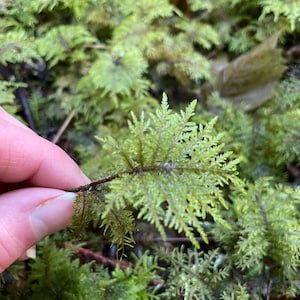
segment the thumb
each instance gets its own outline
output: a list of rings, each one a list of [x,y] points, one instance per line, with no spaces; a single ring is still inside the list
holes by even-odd
[[[76,197],[75,193],[66,192],[59,190],[47,188],[27,188],[13,191],[0,195],[0,272],[1,272],[25,253],[25,251],[35,244],[45,236],[59,230],[68,225],[74,212],[73,208],[73,204]]]

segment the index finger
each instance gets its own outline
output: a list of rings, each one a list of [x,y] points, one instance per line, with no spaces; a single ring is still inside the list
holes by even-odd
[[[10,116],[2,108],[0,111],[0,182],[14,183],[26,181],[33,186],[50,187],[60,189],[70,189],[85,184],[89,182],[88,178],[83,174],[77,165],[61,148],[42,138]]]

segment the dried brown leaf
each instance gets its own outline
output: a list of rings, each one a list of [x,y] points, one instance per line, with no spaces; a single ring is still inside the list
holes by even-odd
[[[242,104],[244,109],[247,110],[255,108],[262,104],[272,96],[278,80],[286,69],[282,62],[281,50],[276,47],[281,32],[278,32],[249,52],[239,57],[220,70],[217,75],[216,88],[219,92],[221,96],[234,103]]]

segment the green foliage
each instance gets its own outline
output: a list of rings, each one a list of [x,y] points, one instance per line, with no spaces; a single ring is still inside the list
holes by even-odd
[[[126,209],[120,210],[113,209],[100,217],[102,217],[101,223],[104,228],[104,233],[111,239],[111,243],[119,246],[119,250],[124,251],[125,246],[131,246],[134,242],[133,233],[135,230],[135,220],[133,216],[131,211]],[[106,207],[103,207],[104,212]]]
[[[292,30],[294,30],[299,19],[300,15],[299,4],[299,0],[291,0],[287,1],[283,0],[274,0],[276,1],[268,0],[258,0],[256,1],[251,1],[242,9],[250,9],[256,7],[262,8],[260,19],[264,19],[269,14],[274,16],[274,22],[278,22],[281,18],[286,20],[289,24]],[[241,0],[226,0],[220,2],[227,3],[233,4],[231,5],[235,6],[245,5],[245,2]]]
[[[101,281],[99,284],[99,288],[100,292],[99,299],[107,300],[111,299],[124,300],[130,299],[134,300],[159,299],[159,297],[155,296],[155,290],[152,291],[148,290],[148,285],[151,280],[155,280],[157,277],[156,272],[158,268],[156,259],[151,256],[147,254],[145,254],[139,258],[135,257],[135,263],[136,263],[134,267],[123,270],[117,267],[112,273],[110,279]]]
[[[299,122],[298,124],[300,110],[298,90],[299,86],[299,80],[291,80],[283,81],[278,89],[278,93],[271,104],[271,106],[262,111],[262,122],[264,126],[265,134],[265,144],[269,145],[268,158],[273,161],[273,164],[277,166],[281,166],[285,164],[289,164],[300,161],[300,149],[299,145],[300,141],[299,130]]]
[[[222,190],[222,186],[231,184],[236,185],[240,184],[236,174],[237,160],[229,160],[231,152],[223,152],[222,134],[213,135],[213,128],[216,118],[204,126],[195,123],[190,120],[194,113],[196,102],[187,107],[186,111],[179,114],[169,110],[167,100],[164,96],[161,108],[146,118],[144,114],[139,121],[134,114],[129,124],[130,136],[118,141],[111,137],[101,140],[103,147],[111,153],[112,164],[116,170],[116,175],[112,176],[108,187],[109,191],[105,196],[105,204],[102,211],[103,225],[112,234],[113,240],[118,241],[127,231],[126,226],[132,227],[130,214],[123,220],[118,214],[128,206],[138,211],[137,218],[146,220],[155,225],[162,237],[166,239],[165,227],[172,228],[186,235],[197,248],[199,246],[193,234],[195,229],[207,242],[207,238],[202,226],[207,215],[226,226],[221,217],[222,207],[227,207]]]
[[[10,287],[12,296],[6,299],[81,299],[97,298],[97,292],[91,286],[96,279],[97,278],[95,273],[90,273],[90,269],[89,265],[79,266],[79,262],[78,259],[71,261],[70,259],[73,252],[71,248],[61,249],[57,249],[52,242],[47,239],[45,239],[41,246],[41,248],[38,252],[38,257],[35,261],[31,263],[31,267],[28,273],[28,279],[21,289],[17,289],[15,285]]]
[[[246,300],[251,299],[247,291],[247,288],[240,284],[235,284],[237,285],[233,286],[232,285],[233,291],[227,292],[228,291],[223,291],[222,296],[221,294],[220,299],[225,300],[238,300],[238,299],[242,300]]]
[[[224,266],[224,256],[216,250],[205,254],[194,250],[189,250],[185,253],[183,248],[172,251],[172,252],[161,256],[172,265],[170,267],[170,272],[168,280],[168,288],[165,294],[168,299],[180,299],[180,296],[187,300],[196,299],[194,300],[203,299],[216,299],[218,292],[219,285],[229,274],[229,266]]]
[[[287,13],[288,9],[298,1],[288,1],[293,3],[287,4],[285,0],[271,1],[258,0],[254,1],[230,0],[217,0],[218,9],[214,8],[212,12],[213,15],[219,15],[221,11],[224,16],[225,17],[220,18],[216,25],[222,33],[223,40],[225,40],[228,44],[229,50],[235,53],[243,53],[253,48],[258,43],[262,42],[277,31],[281,30],[294,31],[296,22],[294,21],[297,17],[293,20],[292,14],[296,15],[298,10],[293,10],[293,13]],[[269,26],[271,22],[273,26]]]
[[[163,295],[167,299],[196,299],[194,300],[202,299],[247,300],[252,299],[247,286],[239,281],[239,278],[235,278],[233,282],[229,280],[232,266],[227,257],[218,249],[205,253],[190,249],[185,251],[183,247],[170,252],[159,251],[160,257],[170,264],[168,267],[170,273],[167,282],[167,288]]]
[[[24,109],[15,95],[18,87],[23,87],[39,134],[51,139],[68,116],[72,117],[59,143],[77,160],[88,175],[98,180],[87,186],[74,188],[78,193],[72,230],[53,236],[40,244],[36,261],[14,264],[1,277],[1,299],[268,299],[299,297],[299,187],[300,146],[299,127],[299,53],[286,50],[299,42],[299,1],[192,0],[188,1],[146,0],[87,0],[36,0],[4,1],[0,2],[0,103],[9,113],[23,115]],[[75,237],[97,254],[114,256],[113,249],[122,250],[129,262],[126,270],[120,265],[99,266],[100,262],[88,263],[75,257],[77,247],[62,242]],[[168,92],[170,110],[165,95],[161,107],[157,100],[163,92]],[[193,102],[185,109],[185,100],[197,98],[199,105]],[[152,243],[169,249],[153,252]],[[149,227],[150,235],[139,226],[141,221]],[[140,250],[147,253],[137,258],[131,256]],[[139,240],[139,235],[147,235],[146,239]],[[280,59],[286,52],[284,65]]]
[[[12,82],[4,81],[0,81],[0,104],[2,108],[3,108],[9,113],[15,115],[18,109],[18,107],[13,100],[15,100],[14,91],[17,88],[22,86],[24,85]]]
[[[249,158],[251,157],[251,153],[253,145],[254,121],[251,115],[245,113],[242,109],[238,109],[232,104],[226,101],[220,97],[217,93],[213,93],[209,99],[209,103],[217,107],[221,108],[220,112],[218,115],[218,121],[216,125],[216,131],[222,130],[226,133],[225,140],[225,147],[230,150],[236,155],[237,155],[242,165],[241,168],[241,172],[244,168],[244,164],[248,162]],[[213,114],[209,114],[206,118],[207,119],[211,118]]]
[[[181,295],[185,299],[264,299],[268,292],[266,287],[272,281],[272,290],[271,295],[285,295],[289,297],[294,297],[299,294],[299,240],[300,236],[299,219],[299,204],[300,196],[299,191],[283,185],[274,185],[268,178],[258,180],[254,185],[247,185],[247,195],[235,192],[229,197],[234,201],[228,211],[223,211],[228,221],[231,225],[232,231],[216,223],[210,225],[212,234],[220,245],[220,248],[204,253],[192,250],[177,249],[171,252],[159,252],[160,257],[168,262],[169,277],[167,283],[168,288],[165,293],[168,299],[181,299]],[[255,283],[255,287],[248,288]]]
[[[78,86],[80,91],[88,88],[92,90],[97,90],[102,97],[110,96],[113,100],[117,98],[118,95],[128,96],[132,94],[136,97],[141,97],[146,93],[149,83],[141,77],[146,72],[147,64],[140,52],[134,49],[126,48],[123,45],[122,48],[115,47],[109,52],[105,52],[101,54],[91,67],[87,76],[86,76],[80,81]]]
[[[213,233],[216,238],[223,247],[235,266],[244,273],[245,278],[249,280],[256,278],[262,278],[261,287],[269,281],[273,283],[272,289],[274,293],[283,294],[290,297],[294,297],[299,294],[299,255],[300,251],[299,247],[300,243],[299,210],[298,211],[300,196],[299,189],[293,189],[287,186],[280,185],[276,185],[266,178],[261,178],[255,184],[247,186],[247,195],[237,193],[233,193],[231,197],[233,201],[232,207],[225,213],[233,231],[231,232],[226,231],[218,225],[214,226]]]
[[[59,299],[63,300],[82,299],[100,299],[107,300],[112,299],[121,300],[130,299],[134,300],[147,299],[158,299],[155,295],[155,289],[148,290],[148,285],[150,281],[159,277],[155,274],[159,268],[155,258],[146,253],[138,257],[134,257],[135,266],[123,270],[118,267],[110,274],[106,269],[89,264],[80,265],[78,259],[72,259],[74,247],[67,247],[64,249],[59,249],[47,238],[41,243],[37,259],[30,263],[30,271],[27,272],[28,278],[21,288],[17,288],[18,281],[15,281],[9,288],[9,296],[5,297],[3,292],[1,299]],[[20,279],[23,271],[19,268]]]
[[[25,30],[21,29],[6,32],[5,28],[6,26],[5,22],[3,22],[0,33],[0,41],[1,55],[0,62],[5,65],[9,63],[15,63],[26,62],[30,63],[34,59],[38,59],[39,56],[35,48],[32,47],[33,42],[33,38],[29,36]],[[4,28],[4,33],[3,31]]]
[[[267,0],[261,0],[261,4],[263,7],[263,13],[261,17],[263,17],[268,14],[270,13],[274,15],[274,21],[276,22],[282,16],[286,17],[288,21],[290,24],[292,30],[295,29],[297,21],[299,20],[300,16],[299,1],[297,0],[286,1],[280,0],[273,1]]]
[[[83,27],[79,25],[61,25],[54,28],[50,29],[45,26],[45,32],[41,32],[41,37],[36,40],[36,47],[38,52],[40,56],[48,62],[48,67],[52,68],[60,62],[58,61],[65,61],[69,58],[71,63],[77,63],[81,61],[85,61],[90,58],[84,52],[79,50],[82,47],[86,44],[96,42],[96,38]],[[73,52],[71,58],[69,52]]]
[[[295,109],[295,110],[287,112],[281,115],[279,114],[273,116],[266,125],[268,131],[272,133],[266,141],[270,145],[270,149],[272,149],[269,154],[276,162],[279,165],[296,162],[300,162],[300,139],[299,124],[294,120],[299,120],[300,114],[300,109]]]
[[[187,84],[192,80],[210,77],[210,66],[207,58],[193,47],[193,42],[208,50],[219,43],[218,33],[207,22],[189,21],[168,0],[139,1],[138,6],[135,1],[70,1],[66,0],[56,1],[35,1],[19,0],[6,4],[1,21],[0,38],[1,61],[3,64],[28,63],[35,61],[45,62],[53,83],[47,92],[48,98],[57,102],[55,107],[56,115],[68,114],[73,108],[80,117],[75,119],[77,127],[82,130],[88,124],[90,133],[107,118],[114,119],[113,111],[118,110],[124,115],[142,103],[147,104],[151,98],[149,91],[155,87],[151,85],[149,79],[153,76],[161,77],[172,76],[182,84]],[[53,113],[53,106],[48,105],[49,114]]]
[[[215,127],[217,131],[223,130],[226,134],[224,141],[226,145],[226,149],[234,152],[241,161],[239,171],[242,176],[252,181],[259,177],[271,176],[276,177],[281,181],[286,179],[286,175],[282,173],[282,169],[287,165],[299,162],[299,96],[298,92],[299,88],[299,79],[295,79],[283,80],[276,89],[276,94],[257,110],[253,113],[246,113],[237,105],[224,100],[218,93],[212,93],[208,100],[210,105],[218,109],[218,121]],[[197,116],[197,119],[205,121],[209,120],[215,114],[207,112]]]

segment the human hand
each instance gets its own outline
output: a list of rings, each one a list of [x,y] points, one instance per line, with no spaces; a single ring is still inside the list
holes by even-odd
[[[77,194],[63,191],[89,183],[89,179],[83,174],[75,163],[65,152],[55,145],[40,137],[0,108],[0,273],[16,260],[26,258],[26,251],[44,237],[68,225],[73,214],[73,204]]]

